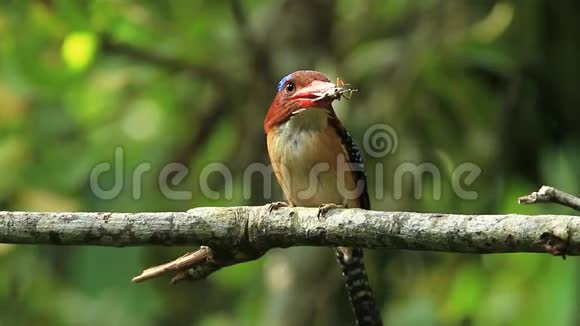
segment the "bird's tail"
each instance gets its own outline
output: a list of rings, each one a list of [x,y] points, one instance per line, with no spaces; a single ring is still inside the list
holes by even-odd
[[[378,312],[372,290],[369,284],[368,279],[363,260],[363,248],[353,248],[337,247],[335,249],[336,255],[346,281],[346,286],[350,301],[356,318],[357,324],[361,326],[374,325],[382,325],[382,321]]]

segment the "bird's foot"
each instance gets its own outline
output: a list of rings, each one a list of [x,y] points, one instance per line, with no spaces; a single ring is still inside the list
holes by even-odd
[[[268,205],[268,213],[272,213],[270,212],[280,209],[278,208],[288,207],[289,205],[285,202],[273,202]]]
[[[320,219],[324,218],[327,212],[332,209],[340,208],[344,208],[344,206],[333,203],[326,203],[328,204],[323,204],[319,206],[319,208],[317,216]]]

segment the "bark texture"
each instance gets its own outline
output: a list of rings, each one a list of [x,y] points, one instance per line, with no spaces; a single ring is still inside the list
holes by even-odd
[[[339,209],[330,211],[324,219],[318,219],[316,208],[283,208],[269,212],[267,206],[250,207],[210,207],[196,208],[185,212],[134,213],[88,213],[0,212],[0,243],[71,245],[125,246],[160,245],[192,245],[203,244],[222,251],[231,249],[233,256],[242,252],[257,258],[270,248],[297,246],[339,246],[475,253],[548,252],[559,255],[580,255],[580,217],[567,215],[470,215],[372,211],[356,209]]]

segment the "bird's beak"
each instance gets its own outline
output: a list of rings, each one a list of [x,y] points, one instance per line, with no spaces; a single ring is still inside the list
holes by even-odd
[[[296,92],[291,98],[300,102],[303,108],[329,104],[335,100],[339,100],[346,93],[351,93],[355,91],[342,85],[338,85],[333,83],[320,81],[313,81],[312,83]]]
[[[313,81],[312,83],[296,92],[293,97],[294,98],[314,99],[314,100],[318,99],[329,98],[333,96],[338,92],[338,87],[334,84],[329,82],[317,81]]]

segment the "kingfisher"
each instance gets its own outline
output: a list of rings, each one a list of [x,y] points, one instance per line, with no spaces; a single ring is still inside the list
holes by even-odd
[[[367,182],[361,155],[354,141],[337,116],[332,106],[333,102],[349,95],[354,91],[338,80],[334,84],[320,72],[307,70],[293,72],[281,79],[277,87],[277,93],[267,112],[264,123],[269,157],[275,174],[287,201],[272,204],[271,209],[288,206],[319,207],[318,218],[322,218],[331,209],[340,207],[370,209],[370,204],[367,188]],[[382,325],[364,265],[362,248],[336,247],[335,252],[345,278],[347,290],[356,320],[358,325]]]

